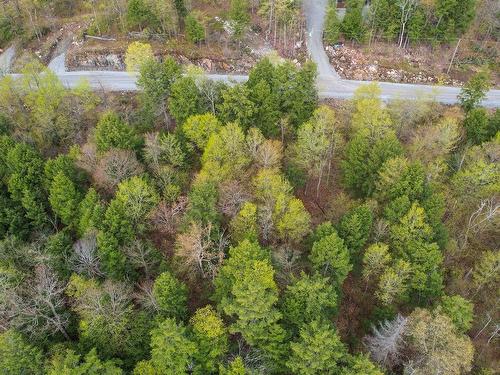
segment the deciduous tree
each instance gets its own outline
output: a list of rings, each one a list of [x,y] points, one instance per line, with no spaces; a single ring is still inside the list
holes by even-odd
[[[407,330],[408,323],[408,319],[399,314],[393,319],[384,321],[377,327],[373,327],[373,333],[365,338],[365,343],[370,353],[373,360],[385,367],[390,369],[403,363],[404,357],[404,352],[406,343],[406,339],[405,335]]]
[[[459,93],[459,98],[462,108],[467,112],[478,106],[485,97],[487,93],[491,86],[491,78],[488,72],[484,71],[481,71],[470,78],[470,79],[462,89],[460,95]]]
[[[201,115],[195,115],[190,117],[186,120],[182,126],[182,130],[186,137],[197,146],[199,150],[204,150],[207,144],[210,137],[214,134],[219,132],[222,126],[222,125],[219,121],[213,114],[208,113]]]
[[[408,325],[406,333],[408,337],[408,343],[413,353],[411,360],[405,367],[409,370],[415,371],[418,373],[429,373],[440,372],[452,375],[465,373],[471,370],[474,353],[474,348],[469,337],[458,333],[450,319],[446,316],[438,314],[432,314],[428,311],[423,309],[417,309],[408,317]]]
[[[202,169],[201,174],[215,181],[223,181],[240,176],[244,169],[249,164],[250,159],[245,147],[245,137],[242,129],[237,123],[232,123],[225,126],[217,133],[212,135],[209,139],[202,157]]]
[[[128,46],[125,57],[125,62],[126,68],[128,72],[139,72],[144,64],[148,61],[154,59],[152,48],[150,44],[138,42],[133,42]],[[137,1],[139,0],[132,0]]]
[[[258,241],[259,233],[258,234],[257,213],[257,206],[254,204],[249,202],[245,202],[242,207],[238,214],[232,219],[231,224],[232,237],[235,242],[238,243],[246,239],[254,242]]]

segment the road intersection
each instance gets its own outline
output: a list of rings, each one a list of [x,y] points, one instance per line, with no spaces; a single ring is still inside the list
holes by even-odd
[[[319,98],[340,98],[345,99],[352,98],[357,88],[369,82],[365,81],[343,80],[331,65],[323,45],[322,33],[326,8],[328,0],[304,0],[303,4],[307,27],[306,43],[311,60],[316,63],[318,71],[317,84]],[[56,57],[49,65],[57,75],[66,87],[73,88],[83,80],[88,81],[91,87],[97,90],[101,89],[107,91],[137,91],[137,74],[125,72],[107,71],[76,71],[68,72],[64,67],[65,54]],[[435,100],[444,104],[452,104],[457,103],[459,94],[461,89],[457,87],[437,86],[379,82],[382,100],[403,99],[424,99]],[[247,80],[249,76],[241,75],[208,74],[208,78],[229,83],[240,83]],[[500,90],[491,90],[482,103],[485,107],[500,107]],[[0,61],[11,61],[13,50],[9,48],[7,56],[1,56]],[[19,76],[13,73],[14,77]]]

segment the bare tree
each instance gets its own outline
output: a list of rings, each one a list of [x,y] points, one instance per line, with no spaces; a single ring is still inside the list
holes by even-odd
[[[418,4],[418,0],[398,0],[397,5],[400,9],[401,13],[400,22],[400,33],[398,43],[401,49],[407,42],[407,25],[412,15]]]
[[[126,284],[107,280],[101,286],[92,281],[86,283],[83,289],[78,291],[75,295],[76,296],[74,309],[88,321],[88,324],[100,324],[99,317],[103,317],[110,322],[118,322],[130,312],[131,294],[131,290]]]
[[[2,283],[0,286],[7,289],[0,290],[0,299],[3,305],[0,309],[4,315],[2,325],[13,327],[33,337],[38,336],[52,335],[60,333],[68,340],[70,339],[66,329],[69,323],[69,315],[65,308],[65,301],[64,297],[65,285],[61,283],[51,269],[44,265],[40,265],[35,270],[35,274],[33,279],[28,279],[23,283],[14,287],[8,283]]]
[[[70,263],[74,271],[79,274],[83,274],[89,277],[104,276],[100,269],[100,263],[97,251],[97,247],[96,232],[90,232],[85,236],[73,245],[73,254],[70,260]]]
[[[239,182],[235,181],[230,181],[223,184],[220,189],[218,205],[220,210],[227,216],[232,217],[236,215],[239,211],[244,203],[250,199],[250,195],[243,187]]]
[[[493,197],[481,200],[475,211],[469,216],[463,235],[463,239],[461,242],[461,248],[463,249],[467,247],[468,241],[471,234],[476,235],[498,224],[500,216],[500,202],[498,201],[498,197]]]
[[[220,99],[221,92],[225,86],[224,83],[212,80],[203,75],[198,81],[197,85],[200,91],[208,105],[211,111],[215,116],[216,112],[216,105]]]
[[[255,156],[255,160],[261,168],[272,168],[280,166],[283,156],[283,146],[281,142],[276,140],[265,140],[258,148]]]
[[[100,160],[93,174],[93,178],[96,184],[110,193],[114,191],[120,182],[142,173],[143,169],[136,157],[134,152],[129,150],[124,150],[112,149],[107,152]]]
[[[375,361],[388,368],[392,368],[397,365],[403,362],[402,351],[405,346],[404,337],[408,319],[399,314],[391,321],[386,321],[381,324],[379,328],[373,326],[373,335],[365,337],[365,344],[371,355]]]
[[[276,248],[272,253],[273,262],[277,265],[278,272],[277,272],[276,276],[282,285],[286,285],[290,283],[293,279],[294,275],[299,267],[298,263],[300,259],[300,251],[291,247],[287,245],[283,245]]]
[[[258,207],[258,223],[260,228],[260,232],[263,240],[266,241],[270,240],[274,228],[273,211],[273,205],[267,203]]]
[[[187,207],[188,201],[187,197],[179,197],[177,201],[172,204],[162,201],[152,213],[151,220],[156,229],[163,233],[167,234],[174,235],[178,226]]]
[[[176,243],[175,254],[181,261],[184,268],[189,271],[194,271],[202,277],[213,279],[217,274],[218,270],[222,263],[224,258],[224,251],[228,245],[228,241],[223,232],[215,232],[211,224],[205,226],[192,222],[188,232],[178,235]]]
[[[159,253],[152,243],[140,239],[136,239],[122,249],[124,253],[125,253],[131,264],[135,268],[141,269],[143,272],[145,277],[149,279],[153,275],[154,271],[158,268],[160,261]]]
[[[78,156],[77,165],[86,171],[90,174],[92,174],[96,168],[98,163],[97,150],[96,145],[92,143],[85,143],[80,149],[79,158]]]
[[[163,150],[160,144],[159,139],[159,132],[153,132],[151,133],[147,133],[144,138],[144,154],[146,161],[150,164],[153,169],[157,169],[161,162],[161,158]]]
[[[155,297],[154,296],[153,291],[154,281],[150,279],[140,283],[137,288],[138,290],[134,295],[135,300],[142,306],[147,310],[156,313],[159,309],[159,307]]]

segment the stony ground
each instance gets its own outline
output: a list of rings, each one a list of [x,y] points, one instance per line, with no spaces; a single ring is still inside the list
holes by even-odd
[[[437,83],[457,86],[461,85],[461,81],[452,78],[444,74],[437,74],[433,72],[421,62],[412,58],[409,54],[402,56],[392,55],[390,59],[396,59],[396,62],[389,63],[388,58],[382,55],[378,55],[371,53],[367,53],[358,48],[354,48],[344,45],[338,45],[336,46],[326,46],[326,50],[332,64],[336,70],[343,78],[355,80],[373,80],[400,83],[430,84]]]
[[[459,51],[449,75],[446,73],[453,54],[454,46],[431,47],[427,46],[414,47],[409,49],[401,49],[393,44],[378,42],[368,46],[338,45],[325,47],[332,64],[342,78],[357,80],[373,80],[400,83],[433,84],[460,86],[476,71],[480,68],[480,64],[467,64],[472,59],[478,57],[469,50]],[[496,87],[500,84],[498,69],[492,72]],[[491,51],[495,54],[499,52]]]

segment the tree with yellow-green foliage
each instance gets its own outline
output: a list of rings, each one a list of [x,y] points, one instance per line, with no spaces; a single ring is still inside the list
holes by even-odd
[[[222,125],[218,119],[214,115],[210,113],[199,115],[194,115],[188,118],[182,125],[182,130],[186,137],[197,146],[198,149],[203,151],[207,145],[209,140],[212,135],[219,132],[222,127]]]
[[[258,231],[257,216],[257,206],[250,202],[245,202],[242,207],[238,214],[233,218],[230,224],[231,225],[232,235],[233,240],[238,243],[246,239],[254,242],[258,240],[259,235]]]
[[[342,137],[339,132],[335,112],[327,106],[322,106],[315,110],[311,119],[299,127],[297,134],[297,141],[294,147],[294,163],[299,166],[312,178],[317,179],[316,190],[316,197],[319,197],[319,191],[324,175],[329,180],[332,164],[332,160],[340,150],[342,142]]]
[[[223,181],[232,178],[238,178],[251,161],[245,146],[245,137],[243,131],[239,125],[235,123],[231,123],[219,129],[220,131],[211,135],[205,148],[202,158],[202,166],[201,175],[215,181]]]
[[[380,98],[381,90],[377,83],[370,83],[359,87],[355,92],[353,100],[354,110],[351,121],[352,128],[356,131],[358,130],[367,128],[374,132],[375,132],[388,127],[391,125],[391,119]]]
[[[223,321],[219,315],[209,304],[208,306],[198,309],[190,319],[190,324],[192,328],[192,332],[193,340],[196,344],[197,349],[194,358],[195,365],[194,370],[194,374],[205,374],[212,373],[216,371],[221,360],[228,350],[228,333]]]
[[[126,52],[125,59],[125,63],[127,71],[132,73],[139,72],[144,64],[148,61],[154,59],[154,56],[152,48],[150,44],[138,42],[132,42],[128,47]]]

